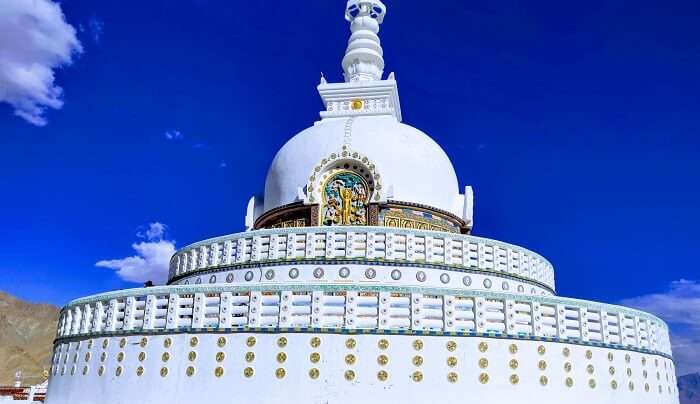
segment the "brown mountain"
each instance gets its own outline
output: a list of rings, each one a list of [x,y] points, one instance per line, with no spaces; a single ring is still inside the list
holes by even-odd
[[[22,370],[25,384],[34,384],[43,380],[42,372],[50,367],[50,363],[53,340],[55,336],[59,312],[59,308],[51,305],[25,302],[5,293],[0,291],[0,385],[8,385],[14,383],[14,375],[17,370]]]
[[[700,373],[695,373],[693,374],[689,374],[678,378],[678,387],[680,399],[680,404],[700,404]]]

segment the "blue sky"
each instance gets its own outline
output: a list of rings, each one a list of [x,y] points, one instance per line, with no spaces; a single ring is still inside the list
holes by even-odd
[[[674,319],[674,326],[690,348],[678,347],[677,352],[700,353],[700,319],[679,315],[674,306],[700,303],[698,256],[700,149],[700,3],[694,0],[652,1],[591,0],[584,3],[445,0],[431,2],[387,1],[388,11],[381,33],[387,72],[397,72],[404,120],[431,135],[450,155],[462,184],[475,187],[475,234],[519,244],[541,253],[555,265],[559,294],[609,302],[628,301]],[[44,86],[63,88],[44,113],[21,117],[14,113],[26,107],[26,85],[0,72],[0,217],[0,288],[27,299],[62,304],[78,296],[136,285],[119,277],[108,263],[141,253],[133,248],[163,242],[180,247],[200,239],[242,230],[247,199],[262,190],[266,171],[276,150],[290,137],[317,119],[321,104],[315,88],[322,71],[330,81],[342,81],[340,63],[349,33],[342,14],[345,1],[310,0],[284,4],[272,1],[238,2],[211,0],[101,2],[66,0],[59,5],[65,19],[48,19],[68,36],[52,35],[56,49],[39,60],[56,76],[43,81]],[[15,54],[21,62],[24,50],[0,39],[0,71]],[[2,18],[3,7],[24,0],[9,0],[0,10],[0,37],[17,38],[24,26],[13,26]],[[688,358],[684,370],[700,370],[700,364]],[[165,224],[157,234],[148,235],[151,223]]]

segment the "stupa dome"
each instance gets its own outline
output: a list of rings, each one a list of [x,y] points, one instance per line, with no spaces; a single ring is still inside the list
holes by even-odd
[[[398,122],[394,115],[379,116],[361,116],[350,119],[344,118],[327,118],[304,130],[292,138],[279,150],[268,171],[265,185],[264,204],[265,211],[296,202],[302,199],[307,184],[316,166],[333,153],[341,153],[344,145],[351,152],[357,152],[367,158],[370,164],[374,165],[381,178],[385,199],[425,205],[461,216],[463,199],[459,194],[458,181],[453,167],[448,157],[441,147],[427,135],[414,127]]]

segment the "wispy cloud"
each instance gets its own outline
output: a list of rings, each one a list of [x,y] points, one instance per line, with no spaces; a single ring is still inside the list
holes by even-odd
[[[700,371],[700,282],[681,279],[670,284],[666,292],[645,295],[622,300],[621,304],[649,312],[658,316],[668,323],[671,329],[672,346],[674,359],[678,375]]]
[[[228,167],[228,165],[226,161],[222,160],[221,160],[219,164],[219,168],[223,169]]]
[[[183,134],[178,130],[169,130],[164,133],[164,137],[168,140],[180,140],[184,138]]]
[[[99,44],[103,33],[104,27],[104,22],[100,19],[94,16],[89,19],[86,28],[82,23],[78,26],[81,33],[87,32],[90,36],[94,43]]]
[[[81,53],[83,49],[73,26],[67,23],[59,4],[51,0],[2,0],[0,4],[0,102],[10,103],[16,115],[37,126],[43,126],[48,123],[44,115],[47,108],[59,109],[63,106],[62,89],[55,84],[54,70],[72,63],[74,55]]]
[[[136,251],[136,255],[123,258],[98,261],[95,265],[99,267],[115,269],[118,276],[127,281],[141,283],[151,280],[156,284],[164,284],[167,280],[170,259],[175,252],[175,240],[166,240],[166,235],[167,225],[157,222],[148,225],[146,229],[141,230],[136,233],[136,237],[145,240],[132,244],[132,248]]]

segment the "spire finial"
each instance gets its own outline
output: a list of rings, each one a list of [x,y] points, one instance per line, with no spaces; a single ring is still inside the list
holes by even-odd
[[[381,80],[384,67],[383,52],[377,32],[386,12],[386,6],[379,0],[349,0],[346,7],[345,16],[350,23],[351,34],[342,64],[346,82]]]

